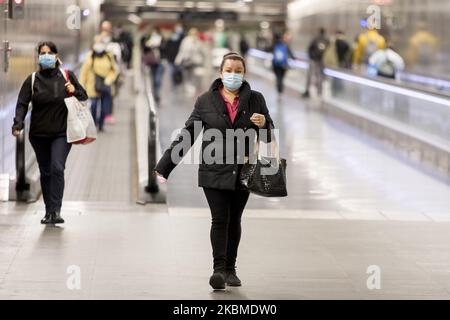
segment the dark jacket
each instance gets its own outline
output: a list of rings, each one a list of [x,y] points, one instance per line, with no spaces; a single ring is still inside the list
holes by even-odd
[[[32,100],[32,106],[30,130],[29,135],[40,137],[57,137],[66,135],[67,121],[67,109],[64,100],[68,96],[65,86],[66,82],[62,73],[58,68],[52,68],[43,70],[36,72],[34,86],[34,93],[32,98],[32,91],[31,87],[32,79],[31,75],[25,80],[19,93],[15,114],[14,123],[12,129],[22,130],[24,126],[24,122],[28,109],[30,101]],[[87,95],[83,87],[79,83],[75,75],[69,70],[69,78],[75,89],[74,95],[78,100],[83,101],[88,99]]]
[[[268,132],[267,136],[262,134],[260,139],[270,141],[270,131],[273,127],[273,122],[269,114],[263,95],[256,91],[251,90],[250,85],[245,80],[240,90],[238,110],[235,120],[231,123],[225,103],[219,90],[222,85],[221,79],[215,79],[209,91],[199,97],[196,102],[194,109],[186,123],[182,132],[165,152],[155,168],[160,174],[167,178],[179,162],[172,159],[172,150],[176,147],[176,151],[182,149],[179,153],[180,159],[194,143],[199,132],[194,133],[194,124],[197,120],[203,130],[202,153],[214,154],[211,150],[222,146],[223,154],[220,160],[210,164],[206,164],[203,156],[199,166],[198,185],[202,187],[231,190],[235,190],[240,167],[242,153],[237,152],[239,143],[245,143],[245,155],[249,156],[250,146],[250,139],[239,140],[232,138],[233,154],[225,147],[226,139],[226,130],[230,128],[232,133],[237,129],[241,129],[245,132],[252,128],[259,134],[259,128],[251,122],[250,118],[254,112],[265,115],[266,121],[265,128]],[[205,138],[209,129],[216,129],[223,135],[214,139]],[[190,139],[183,139],[183,132],[189,134]]]
[[[171,64],[175,64],[174,63],[179,51],[181,43],[184,37],[184,34],[173,34],[172,37],[165,41],[163,45],[163,49],[162,52],[163,58],[166,58]]]
[[[317,36],[317,37],[313,39],[308,48],[308,54],[310,59],[317,62],[321,62],[324,54],[329,44],[329,40],[324,36]]]

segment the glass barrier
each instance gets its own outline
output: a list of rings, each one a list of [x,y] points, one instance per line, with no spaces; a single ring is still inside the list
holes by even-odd
[[[419,134],[423,134],[450,147],[450,97],[444,94],[440,95],[408,87],[377,77],[371,78],[353,74],[349,71],[336,70],[325,68],[326,81],[329,89],[324,92],[327,100],[364,111],[382,117],[388,121],[404,125]],[[290,69],[286,77],[286,84],[300,93],[304,91],[308,63],[300,60],[290,61]],[[261,73],[264,72],[271,77],[271,53],[251,49],[249,53],[250,65],[254,66],[254,71]]]

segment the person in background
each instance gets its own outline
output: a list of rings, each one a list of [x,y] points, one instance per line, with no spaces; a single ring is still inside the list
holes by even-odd
[[[116,36],[115,42],[119,43],[121,47],[121,55],[126,66],[128,70],[129,69],[131,68],[131,64],[133,53],[133,49],[134,43],[132,34],[128,31],[124,29],[122,25],[119,25],[117,29],[117,38]]]
[[[110,109],[112,105],[113,94],[113,84],[118,75],[118,69],[113,55],[107,51],[105,43],[100,40],[93,45],[92,51],[89,52],[81,68],[80,75],[80,83],[86,88],[88,96],[91,100],[91,109],[94,121],[96,122],[96,125],[101,133],[104,129],[105,117],[110,113]],[[99,103],[101,104],[99,117],[97,116],[98,112]]]
[[[346,38],[345,34],[341,30],[337,30],[336,32],[335,41],[335,47],[337,55],[338,62],[338,66],[341,68],[345,68],[347,69],[351,67],[351,60],[352,54],[351,47],[349,43]]]
[[[245,59],[237,53],[232,52],[224,55],[220,70],[220,78],[214,80],[209,90],[198,98],[193,111],[186,123],[184,131],[189,133],[187,140],[185,134],[180,134],[177,138],[165,152],[155,168],[155,173],[161,182],[165,181],[181,160],[179,156],[183,157],[196,140],[195,127],[198,123],[204,132],[204,137],[211,132],[223,132],[223,138],[208,141],[204,140],[202,144],[203,155],[207,154],[206,150],[219,142],[218,148],[227,146],[221,157],[212,163],[207,163],[203,158],[199,168],[199,185],[203,189],[211,211],[212,221],[210,236],[213,253],[213,272],[209,282],[213,289],[225,289],[225,285],[232,286],[241,286],[241,282],[236,273],[236,262],[241,235],[241,218],[249,196],[249,191],[239,189],[239,173],[242,167],[238,159],[242,156],[249,156],[251,139],[238,139],[232,138],[226,142],[225,132],[229,130],[237,130],[252,131],[257,134],[262,133],[261,129],[267,130],[267,136],[261,134],[260,139],[270,142],[270,131],[274,127],[263,95],[251,89],[250,85],[244,78],[246,71]],[[237,154],[234,150],[239,150],[238,145],[241,141],[247,154]],[[173,156],[173,151],[177,153],[176,160]],[[182,155],[178,150],[181,145]]]
[[[122,49],[119,43],[113,40],[113,27],[111,21],[106,20],[101,23],[100,30],[101,28],[100,34],[95,37],[94,43],[101,42],[105,45],[105,51],[113,55],[116,65],[116,69],[117,75],[112,86],[112,92],[113,98],[118,92],[119,86],[121,82],[122,68]],[[113,99],[111,102],[108,113],[105,117],[105,123],[115,124],[115,121],[113,114],[114,108]]]
[[[373,75],[375,74],[379,76],[392,79],[396,79],[398,72],[404,70],[405,64],[403,58],[396,52],[394,50],[392,43],[388,42],[387,48],[377,50],[373,55],[369,57],[369,75]]]
[[[433,35],[428,29],[426,24],[424,21],[420,21],[417,26],[417,30],[414,34],[409,40],[409,46],[407,52],[407,61],[411,66],[428,67],[436,61],[436,57],[439,50],[439,43],[438,38]]]
[[[349,68],[351,65],[351,49],[349,44],[346,40],[344,35],[342,31],[337,30],[334,36],[330,38],[330,43],[323,56],[323,65],[328,68]],[[330,79],[332,92],[338,92],[342,90],[342,80],[333,77]]]
[[[122,63],[122,51],[121,47],[119,43],[113,40],[113,27],[111,21],[106,20],[101,23],[100,29],[100,33],[95,37],[95,42],[101,42],[105,44],[105,50],[111,54],[112,54],[116,62],[119,67]]]
[[[249,44],[244,34],[241,34],[240,37],[239,43],[239,47],[241,55],[245,58],[246,57],[248,52],[250,48]]]
[[[182,81],[182,70],[175,64],[175,60],[179,52],[181,43],[184,37],[184,32],[183,28],[181,24],[177,23],[175,26],[174,30],[169,38],[165,41],[164,46],[165,57],[169,65],[170,70],[170,74],[172,81],[173,86],[179,85]]]
[[[162,62],[163,46],[163,37],[161,31],[159,27],[155,27],[151,33],[150,36],[144,45],[144,59],[145,63],[149,66],[151,73],[152,92],[156,102],[159,103],[160,101],[160,91],[162,83],[164,72],[164,66]]]
[[[330,39],[329,45],[324,54],[323,58],[323,62],[324,66],[328,67],[337,68],[349,68],[351,64],[351,48],[344,35],[342,31],[337,30],[334,37]]]
[[[278,35],[274,35],[274,44],[272,50],[273,55],[272,62],[272,68],[274,73],[276,77],[276,86],[279,99],[284,91],[284,78],[289,67],[288,58],[295,59],[295,58],[289,46],[290,41],[291,37],[290,33],[286,31],[282,36]]]
[[[367,29],[364,33],[360,34],[357,38],[353,55],[353,68],[358,69],[361,64],[367,64],[370,56],[378,50],[386,48],[386,42],[384,37],[378,33],[377,29]]]
[[[322,95],[323,72],[324,68],[323,61],[323,56],[329,45],[329,40],[326,36],[325,28],[320,28],[318,34],[311,42],[308,48],[308,54],[310,61],[307,76],[307,80],[303,97],[309,97],[309,90],[312,83],[312,78],[315,77],[315,82],[317,89],[318,95]]]
[[[186,93],[189,96],[194,96],[197,89],[199,89],[201,85],[201,81],[199,69],[203,67],[206,55],[203,43],[199,40],[199,31],[195,28],[191,28],[189,31],[187,36],[182,40],[179,52],[175,60],[175,64],[183,69],[183,78],[187,80],[185,82],[184,80]]]
[[[33,75],[28,76],[24,82],[19,93],[12,132],[13,136],[19,136],[20,132],[24,127],[24,121],[31,101],[32,103],[31,121],[29,135],[30,142],[34,150],[39,167],[41,188],[45,205],[45,215],[41,222],[43,224],[54,224],[65,223],[61,215],[61,211],[65,182],[64,176],[65,164],[72,145],[68,143],[66,134],[67,124],[67,110],[64,99],[70,95],[75,96],[80,102],[88,99],[86,92],[77,79],[73,72],[60,69],[61,63],[56,45],[48,40],[38,44],[39,70],[35,74],[33,83]],[[63,76],[67,71],[68,80]]]

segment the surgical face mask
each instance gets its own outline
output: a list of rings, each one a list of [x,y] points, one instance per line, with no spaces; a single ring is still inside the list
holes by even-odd
[[[242,85],[243,81],[243,74],[237,73],[231,73],[225,72],[224,74],[223,72],[223,77],[222,82],[225,88],[230,91],[235,91],[239,89]]]
[[[47,54],[43,54],[39,55],[39,62],[40,66],[44,69],[54,68],[56,64],[56,55],[54,54],[45,53]]]
[[[93,48],[94,52],[99,54],[105,51],[105,45],[102,43],[98,43],[94,44]]]

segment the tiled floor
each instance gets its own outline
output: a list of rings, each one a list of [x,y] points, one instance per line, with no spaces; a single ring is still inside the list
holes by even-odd
[[[230,288],[225,292],[213,292],[208,284],[211,266],[211,251],[209,241],[209,217],[200,215],[168,213],[165,205],[142,206],[118,202],[65,202],[66,224],[58,227],[40,225],[39,220],[43,214],[41,202],[21,207],[12,203],[0,205],[0,299],[28,298],[33,299],[280,299],[413,299],[450,298],[450,224],[446,222],[433,222],[377,221],[292,218],[288,219],[260,216],[255,212],[243,218],[243,233],[238,262],[238,271],[244,285],[240,288]],[[380,290],[368,290],[366,282],[370,275],[366,272],[371,264],[380,267]],[[79,267],[81,289],[71,291],[66,283],[72,283],[71,266]]]

